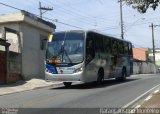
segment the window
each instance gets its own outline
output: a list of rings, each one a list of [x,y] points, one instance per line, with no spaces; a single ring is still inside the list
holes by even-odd
[[[92,56],[93,59],[95,55],[94,42],[94,37],[93,39],[94,35],[91,33],[89,34],[88,35],[86,41],[86,55],[88,55]]]
[[[86,65],[95,57],[95,53],[94,44],[94,35],[92,33],[88,33],[86,41]]]
[[[103,40],[104,51],[107,53],[111,53],[111,41],[109,37],[104,37]]]
[[[42,50],[46,50],[47,38],[47,36],[41,35],[40,36],[40,49]]]
[[[124,54],[127,55],[128,55],[128,43],[124,42]]]
[[[120,54],[124,54],[124,45],[122,41],[118,41],[118,53]]]
[[[94,34],[95,44],[95,50],[99,53],[100,52],[104,52],[103,40],[103,36],[98,34]]]
[[[129,55],[132,55],[132,45],[133,44],[129,43]]]
[[[117,40],[112,39],[112,53],[113,55],[117,55]]]

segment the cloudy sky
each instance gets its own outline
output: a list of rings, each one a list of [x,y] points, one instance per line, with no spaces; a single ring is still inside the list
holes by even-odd
[[[55,23],[57,27],[56,31],[72,30],[76,29],[90,30],[94,30],[120,38],[121,33],[120,26],[120,9],[119,5],[118,0],[1,0],[0,3],[4,3],[11,6],[31,12],[37,15],[39,15],[39,1],[41,2],[42,6],[49,7],[53,7],[53,11],[49,11],[42,15],[45,17],[49,18],[53,20],[59,20],[57,21],[61,23],[53,22]],[[156,11],[149,9],[146,14],[141,14],[137,12],[138,11],[129,6],[126,6],[123,2],[123,8],[124,30],[124,38],[127,40],[131,41],[135,46],[136,47],[152,47],[152,38],[151,29],[149,26],[152,22],[156,25],[160,25],[160,7],[157,8]],[[155,44],[156,48],[160,48],[160,27],[156,27],[155,30]],[[1,6],[0,14],[6,14],[19,11],[2,5]]]

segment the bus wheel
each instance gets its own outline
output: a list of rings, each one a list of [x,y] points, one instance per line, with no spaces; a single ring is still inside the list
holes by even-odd
[[[104,70],[102,69],[101,68],[98,72],[97,84],[101,84],[103,82],[104,78]]]
[[[63,82],[63,83],[65,86],[66,87],[71,87],[72,82]]]
[[[123,67],[121,77],[115,79],[118,81],[125,81],[126,79],[126,69],[124,68]]]

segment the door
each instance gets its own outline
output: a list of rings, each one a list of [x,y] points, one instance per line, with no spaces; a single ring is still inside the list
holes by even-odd
[[[6,67],[6,56],[4,51],[0,51],[0,84],[2,84],[6,83],[6,70],[7,72]]]

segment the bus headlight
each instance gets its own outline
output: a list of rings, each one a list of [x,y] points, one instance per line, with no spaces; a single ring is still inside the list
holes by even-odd
[[[74,70],[73,73],[76,73],[82,71],[84,69],[81,67],[79,68]]]

